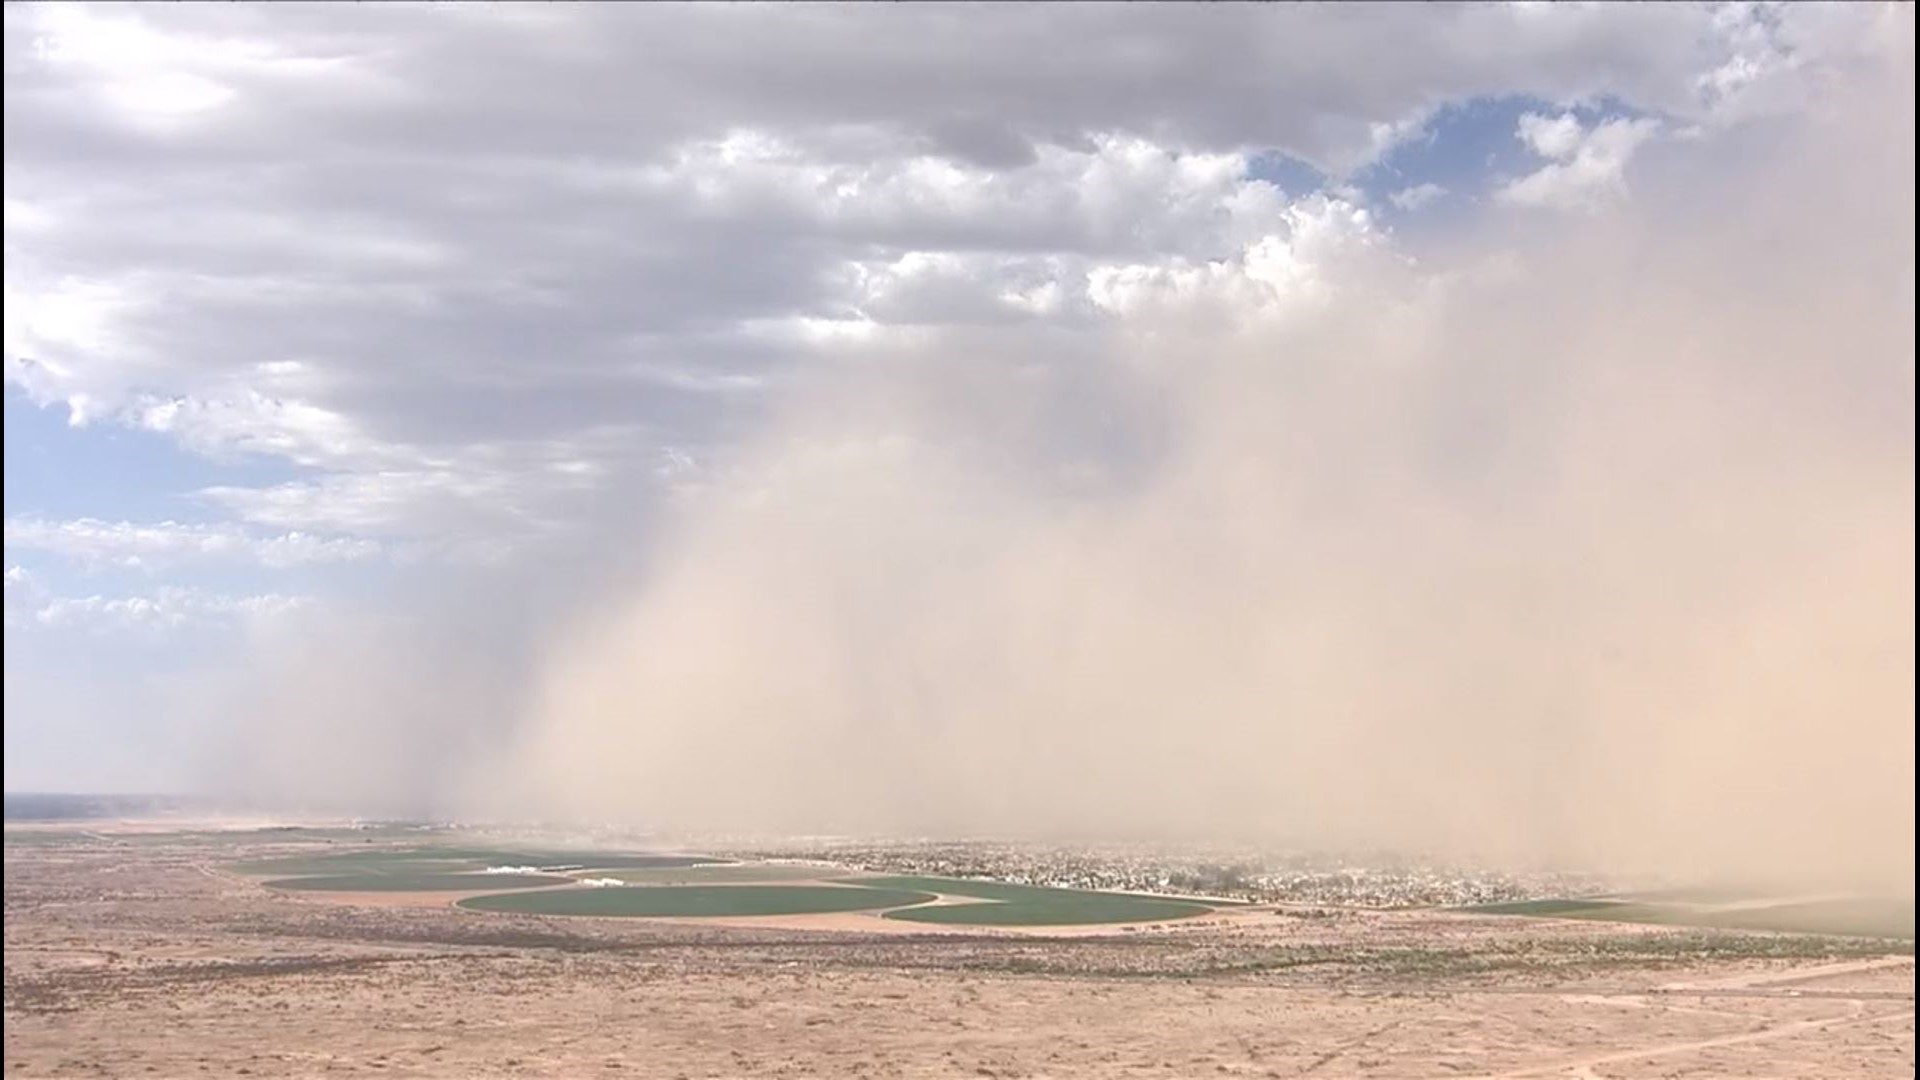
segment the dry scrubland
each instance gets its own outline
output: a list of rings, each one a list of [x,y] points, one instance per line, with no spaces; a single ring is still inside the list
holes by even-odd
[[[1007,930],[922,926],[857,914],[785,925],[549,918],[458,910],[443,896],[332,897],[272,891],[228,867],[287,850],[260,839],[98,837],[64,844],[16,843],[10,831],[5,871],[5,1063],[7,1076],[645,1076],[649,1077],[846,1076],[1890,1077],[1914,1075],[1913,960],[1874,942],[1425,912],[1301,914],[1259,908],[1139,930]]]

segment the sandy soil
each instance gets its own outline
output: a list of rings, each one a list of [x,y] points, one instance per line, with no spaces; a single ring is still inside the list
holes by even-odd
[[[269,848],[98,842],[74,846],[7,846],[5,874],[5,1076],[1077,1077],[1889,1077],[1914,1075],[1913,960],[1842,942],[1426,913],[1246,911],[1143,930],[1015,932],[893,924],[869,915],[690,922],[544,918],[457,911],[447,894],[320,899],[273,892],[218,871],[218,862],[277,853]]]

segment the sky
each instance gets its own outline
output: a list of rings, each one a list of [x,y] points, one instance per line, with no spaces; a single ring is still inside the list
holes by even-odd
[[[1751,715],[1718,680],[1767,650],[1777,671],[1866,634],[1859,669],[1800,678],[1809,703],[1775,734],[1793,750],[1846,686],[1869,687],[1876,737],[1911,738],[1911,582],[1912,530],[1912,10],[1882,5],[16,5],[5,7],[5,345],[6,787],[10,790],[241,790],[439,810],[509,786],[531,812],[670,818],[701,803],[682,780],[716,752],[766,758],[713,797],[787,823],[923,824],[916,807],[991,775],[1001,795],[929,825],[999,828],[1016,805],[1089,826],[1133,820],[1105,797],[1056,805],[1041,795],[1080,769],[1090,790],[1175,793],[1229,771],[1212,823],[1304,785],[1133,734],[1192,723],[1206,741],[1324,765],[1455,730],[1506,798],[1546,799],[1554,762],[1644,744],[1646,725],[1687,734],[1663,765],[1677,787],[1708,785],[1697,747],[1740,732],[1661,720],[1616,684],[1694,686],[1713,716]],[[837,775],[853,759],[902,779],[823,801],[760,770]],[[1246,709],[1255,698],[1362,740],[1306,748]],[[1365,656],[1439,681],[1385,702],[1349,668]],[[1829,632],[1753,643],[1818,605],[1781,582],[1819,579]],[[1294,823],[1355,816],[1346,784],[1286,811]],[[1657,553],[1680,583],[1596,585]],[[1638,648],[1663,674],[1591,685]],[[1134,748],[1101,767],[1071,750],[1104,739]],[[1911,769],[1873,789],[1904,800],[1911,839]],[[1835,582],[1864,564],[1894,589]],[[1699,640],[1748,642],[1738,657],[1699,653]],[[891,671],[884,688],[821,671]],[[1021,746],[1030,771],[978,746]],[[970,762],[965,785],[927,759]]]

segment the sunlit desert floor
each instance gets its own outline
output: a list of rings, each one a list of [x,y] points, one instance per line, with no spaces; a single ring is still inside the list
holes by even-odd
[[[1342,912],[1316,917],[1265,908],[1150,927],[992,931],[904,924],[846,912],[793,920],[666,921],[505,915],[454,908],[448,895],[305,896],[271,890],[224,867],[256,850],[161,838],[5,847],[5,1075],[66,1076],[1026,1077],[1123,1076],[1508,1077],[1889,1077],[1914,1075],[1913,959],[1886,943],[1430,912]]]

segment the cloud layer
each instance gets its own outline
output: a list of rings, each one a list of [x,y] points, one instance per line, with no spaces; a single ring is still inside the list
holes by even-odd
[[[187,8],[21,4],[7,9],[7,381],[74,417],[155,430],[204,455],[281,458],[313,474],[264,489],[211,491],[213,503],[245,520],[300,531],[532,539],[590,516],[609,489],[648,482],[670,449],[697,459],[752,427],[783,382],[837,342],[882,327],[1033,322],[1069,328],[1100,310],[1089,283],[1175,260],[1216,260],[1271,232],[1298,196],[1252,174],[1256,156],[1281,151],[1343,178],[1420,135],[1435,109],[1489,94],[1606,103],[1692,125],[1801,106],[1827,70],[1857,54],[1877,14],[1652,6],[1615,12],[1498,7],[1171,11],[1100,5],[1001,11],[670,8],[406,10]],[[1516,201],[1581,204],[1614,193],[1651,120],[1605,119],[1508,191]],[[1355,77],[1352,56],[1393,57]]]

